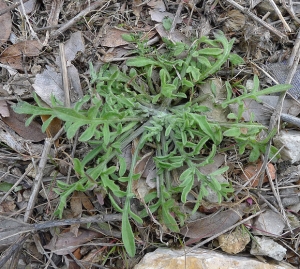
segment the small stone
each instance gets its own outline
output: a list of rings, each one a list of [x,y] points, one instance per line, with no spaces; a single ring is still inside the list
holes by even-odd
[[[274,144],[277,148],[281,148],[282,146],[282,149],[280,153],[283,160],[289,160],[293,163],[300,161],[300,153],[299,149],[300,145],[300,132],[292,130],[293,131],[289,131],[283,130],[285,131],[281,131],[278,135],[273,138]]]
[[[266,210],[266,211],[258,216],[254,223],[254,224],[253,234],[260,235],[265,235],[269,236],[274,235],[281,235],[285,226],[285,224],[281,217],[281,215],[274,212],[270,210]]]
[[[270,257],[278,261],[282,261],[286,254],[286,249],[271,239],[266,237],[261,237],[255,236],[253,241],[252,239],[252,245],[250,253],[253,255],[262,255]]]
[[[244,257],[218,253],[210,250],[202,249],[198,249],[188,253],[189,247],[181,250],[176,250],[163,248],[159,248],[153,252],[146,254],[140,262],[140,263],[135,266],[134,269],[169,269],[186,268],[193,269],[191,268],[200,269],[221,269],[243,268],[252,269],[288,269],[293,267],[289,267],[282,265],[274,265],[266,263],[261,262],[253,258]]]
[[[280,190],[280,194],[282,203],[284,207],[290,206],[292,205],[299,204],[300,201],[296,188],[286,188],[288,189],[284,189]]]
[[[246,246],[250,241],[250,236],[248,232],[244,231],[240,228],[239,228],[234,231],[230,233],[226,233],[219,236],[218,239],[221,249],[227,253],[232,254],[236,254],[244,250]]]

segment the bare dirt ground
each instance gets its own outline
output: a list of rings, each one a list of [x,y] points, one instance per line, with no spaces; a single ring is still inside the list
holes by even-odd
[[[131,258],[127,251],[133,248],[129,243],[124,249],[125,230],[122,224],[122,215],[116,208],[125,206],[124,200],[95,182],[81,192],[78,186],[66,195],[61,217],[55,213],[61,204],[62,189],[68,190],[84,175],[74,171],[74,158],[81,160],[95,144],[78,140],[84,129],[80,129],[72,139],[68,139],[63,127],[64,121],[56,117],[43,133],[41,126],[50,116],[45,114],[37,118],[29,127],[24,127],[29,115],[14,113],[13,106],[22,100],[35,106],[34,93],[45,106],[52,107],[51,95],[65,107],[72,107],[80,98],[97,90],[97,84],[92,82],[91,67],[98,72],[103,65],[108,64],[121,67],[126,73],[126,60],[136,57],[138,51],[151,47],[155,51],[164,46],[163,39],[192,45],[194,41],[204,36],[214,39],[214,32],[222,31],[227,40],[235,40],[231,51],[243,58],[244,62],[232,68],[228,62],[207,79],[216,79],[224,86],[226,80],[230,82],[234,96],[242,95],[242,88],[238,86],[252,84],[256,75],[259,80],[261,89],[280,83],[294,84],[288,94],[275,94],[274,106],[266,111],[259,107],[253,107],[251,111],[255,114],[255,120],[272,130],[297,130],[300,126],[298,116],[300,89],[298,65],[299,59],[299,44],[300,6],[297,1],[211,0],[207,1],[195,0],[132,0],[128,1],[112,0],[82,1],[56,0],[52,1],[44,0],[10,1],[0,0],[0,115],[0,161],[0,230],[0,268],[133,268],[144,255],[160,246],[179,248],[186,245],[220,250],[220,235],[240,228],[252,238],[256,228],[251,220],[266,210],[273,211],[284,227],[278,234],[267,234],[286,249],[284,260],[294,266],[299,267],[299,192],[298,160],[271,159],[268,148],[249,164],[249,148],[240,154],[230,140],[225,141],[214,161],[219,164],[210,168],[214,171],[226,164],[229,168],[224,177],[234,190],[225,200],[204,199],[197,210],[196,224],[187,218],[189,205],[183,203],[178,194],[172,196],[174,208],[180,208],[182,215],[175,216],[175,209],[165,214],[159,210],[144,217],[141,225],[130,212],[128,225],[133,233],[136,250]],[[157,187],[147,181],[153,171],[152,152],[145,150],[140,157],[139,171],[146,185],[134,186],[135,199],[131,199],[130,209],[139,216],[140,207],[146,203],[144,198],[145,192],[155,191]],[[138,136],[122,153],[129,163],[133,158]],[[237,253],[250,256],[250,246],[247,242]],[[177,222],[178,228],[171,229],[163,222],[169,218]],[[126,190],[127,182],[117,181],[119,190]],[[287,197],[296,199],[293,204],[281,201]],[[98,165],[96,156],[88,167]],[[283,193],[281,189],[293,189],[288,193]],[[146,148],[158,149],[149,143]],[[285,112],[285,118],[280,116],[281,110]],[[116,165],[112,159],[108,166]],[[194,185],[193,192],[200,191]],[[221,161],[217,156],[224,156]],[[111,200],[112,195],[116,205]]]

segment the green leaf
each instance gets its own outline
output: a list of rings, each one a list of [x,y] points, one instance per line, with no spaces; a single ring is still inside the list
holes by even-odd
[[[172,19],[171,19],[168,17],[164,17],[162,21],[162,24],[165,30],[168,31],[171,29],[172,23]]]
[[[88,141],[93,137],[97,127],[98,126],[94,124],[90,126],[81,134],[80,138],[79,136],[79,141],[86,142],[84,141]]]
[[[105,146],[107,146],[109,144],[110,140],[110,132],[108,123],[104,123],[103,126],[103,130],[102,128],[103,134],[103,141]]]
[[[126,65],[129,66],[143,67],[149,65],[160,65],[159,63],[151,59],[144,57],[143,57],[139,56],[141,57],[137,57],[130,59],[129,58],[126,62]]]
[[[74,169],[80,176],[84,176],[85,175],[84,166],[78,158],[74,158],[73,161]]]
[[[137,215],[131,211],[129,211],[129,214],[137,223],[142,224],[143,224],[143,220]]]
[[[163,203],[162,206],[162,218],[165,225],[172,231],[178,233],[180,232],[179,228],[176,221],[169,211],[169,209],[166,204],[167,203]]]
[[[11,189],[14,184],[9,183],[5,182],[0,182],[0,191],[7,192]]]
[[[186,71],[187,73],[191,73],[194,81],[198,81],[200,77],[201,74],[200,73],[199,69],[193,66],[189,66]]]
[[[225,167],[220,168],[217,170],[209,174],[209,176],[213,177],[214,176],[220,175],[227,171],[229,168],[228,166],[223,166]]]
[[[125,158],[123,157],[118,157],[119,165],[119,177],[121,177],[125,174],[127,165],[126,164]]]
[[[229,137],[239,137],[241,134],[241,132],[240,128],[236,127],[233,127],[229,129],[224,132],[223,135]]]
[[[198,54],[201,55],[217,56],[223,53],[223,49],[215,48],[205,48],[200,50],[199,49]]]
[[[122,34],[121,36],[123,40],[124,40],[128,42],[134,42],[135,41],[135,37],[131,34]]]
[[[229,56],[229,59],[232,64],[232,65],[236,66],[242,64],[244,64],[244,62],[243,58],[236,54],[232,54],[232,52]]]
[[[135,244],[134,235],[129,221],[129,217],[128,214],[124,213],[123,212],[122,219],[122,223],[121,227],[122,233],[122,241],[127,252],[130,257],[134,257],[136,253],[136,248]]]

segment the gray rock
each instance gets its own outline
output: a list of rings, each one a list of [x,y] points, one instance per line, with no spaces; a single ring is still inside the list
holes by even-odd
[[[270,210],[266,210],[265,212],[259,215],[256,219],[254,223],[254,228],[256,228],[252,230],[253,234],[260,235],[265,235],[269,236],[276,235],[281,235],[285,226],[285,224],[280,215]]]
[[[282,261],[286,254],[286,249],[271,239],[266,237],[261,237],[255,236],[253,241],[252,239],[252,245],[250,253],[253,255],[261,255],[270,257],[278,261]]]
[[[288,189],[284,189],[280,190],[280,195],[283,206],[285,207],[293,205],[298,204],[300,201],[296,188],[286,188]]]
[[[300,145],[300,133],[299,131],[295,131],[293,130],[289,131],[283,130],[285,131],[281,131],[278,135],[273,138],[274,144],[277,148],[279,148],[283,147],[280,153],[283,160],[289,160],[293,163],[300,161],[300,153],[299,149]]]
[[[261,262],[253,258],[251,258],[222,254],[218,252],[213,251],[204,249],[198,249],[188,253],[189,247],[181,250],[176,250],[163,248],[159,248],[153,252],[146,254],[142,260],[133,269],[182,269],[187,268],[208,269],[231,269],[236,268],[243,269],[293,269],[294,267],[285,264],[281,264],[275,265]]]

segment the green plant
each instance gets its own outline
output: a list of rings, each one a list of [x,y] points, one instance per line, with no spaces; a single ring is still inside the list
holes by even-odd
[[[138,215],[131,210],[131,201],[134,196],[132,188],[134,182],[142,176],[134,171],[140,151],[149,141],[156,145],[156,153],[154,159],[156,165],[158,181],[158,189],[148,194],[143,201],[151,212],[156,215],[171,231],[178,232],[179,226],[183,225],[185,217],[180,211],[176,197],[180,194],[182,203],[187,202],[187,196],[193,188],[195,180],[199,182],[199,189],[194,211],[198,208],[201,201],[208,193],[208,186],[218,194],[219,201],[234,189],[228,184],[219,183],[216,176],[225,172],[229,167],[223,167],[206,176],[197,169],[211,163],[225,136],[232,138],[239,147],[240,155],[247,148],[251,150],[250,160],[255,160],[263,150],[270,136],[263,141],[257,142],[258,135],[264,127],[252,121],[244,123],[241,116],[244,109],[242,99],[247,98],[257,99],[259,95],[287,90],[289,86],[281,85],[258,91],[259,81],[255,76],[255,86],[251,92],[244,91],[241,96],[233,98],[230,84],[226,82],[227,98],[223,103],[213,105],[225,107],[234,102],[239,104],[239,114],[229,114],[228,122],[216,122],[208,119],[206,115],[209,108],[200,104],[201,97],[193,100],[191,96],[206,79],[220,69],[225,62],[229,61],[231,65],[242,64],[242,58],[230,52],[234,41],[228,41],[222,33],[216,33],[213,41],[207,37],[202,37],[189,46],[164,40],[166,46],[163,52],[142,49],[139,45],[139,55],[126,61],[127,71],[122,71],[117,65],[105,64],[97,74],[91,65],[92,84],[96,84],[96,88],[83,98],[72,108],[61,107],[53,98],[51,108],[43,106],[36,96],[37,107],[26,102],[19,102],[13,109],[18,113],[24,113],[32,115],[28,120],[27,125],[38,115],[51,115],[42,127],[44,132],[54,117],[64,120],[67,137],[71,139],[80,128],[85,127],[78,140],[90,143],[93,147],[82,160],[73,159],[74,168],[79,180],[71,185],[57,180],[57,191],[60,195],[60,201],[56,214],[61,217],[68,197],[74,190],[83,191],[100,186],[106,193],[115,209],[122,213],[122,239],[128,254],[133,257],[136,251],[133,231],[130,222],[130,217],[140,224],[147,215],[146,209]],[[140,138],[133,154],[131,168],[127,172],[125,159],[121,155],[122,150],[136,138]],[[180,184],[175,184],[171,178],[171,171],[186,166],[186,170],[180,175]],[[123,207],[116,202],[116,196],[125,199]],[[82,110],[83,104],[89,104],[89,109]],[[112,158],[117,158],[118,165],[113,164]],[[248,132],[241,132],[241,128],[246,128]],[[126,184],[126,189],[119,187]],[[202,152],[209,153],[204,156]]]

